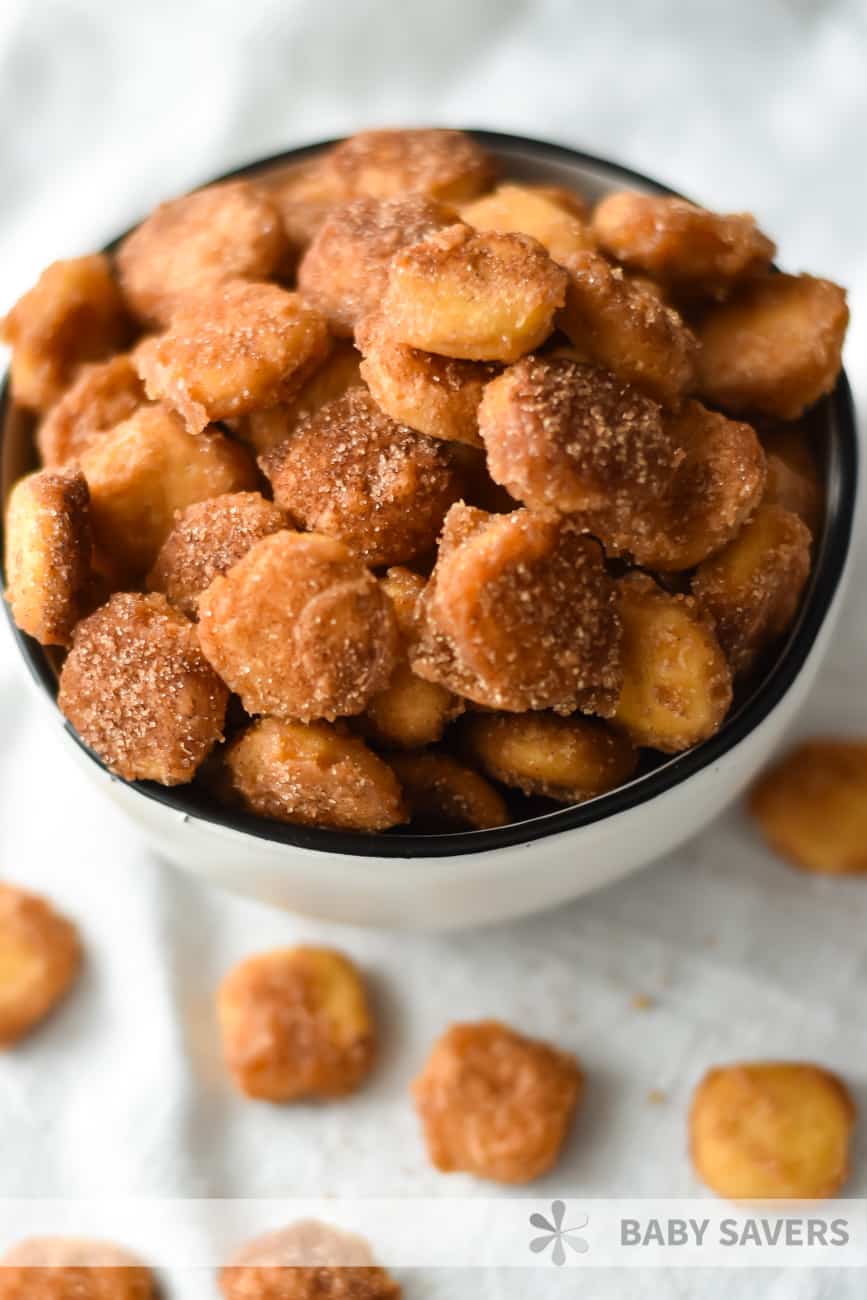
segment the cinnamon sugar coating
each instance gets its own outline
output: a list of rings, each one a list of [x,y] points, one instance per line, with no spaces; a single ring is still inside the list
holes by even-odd
[[[90,497],[84,475],[75,469],[69,471],[41,470],[17,481],[7,503],[5,545],[6,595],[16,625],[43,645],[69,645],[75,626],[86,611],[92,594]]]
[[[298,288],[307,302],[322,313],[334,335],[351,337],[358,322],[380,305],[387,283],[391,260],[398,251],[453,223],[456,217],[450,210],[419,195],[406,195],[390,199],[356,198],[333,209],[324,221],[303,257],[298,269]]]
[[[277,206],[262,188],[246,180],[210,186],[158,206],[124,241],[117,256],[121,285],[126,299],[136,316],[148,325],[167,325],[174,314],[194,295],[235,279],[259,281],[270,277],[287,253],[288,241]]]
[[[266,453],[290,436],[306,417],[316,414],[324,405],[342,396],[351,388],[362,385],[360,370],[361,354],[346,340],[337,340],[322,363],[317,367],[291,400],[262,410],[254,411],[237,421],[237,435],[254,448],[258,455]]]
[[[254,1294],[262,1300],[308,1300],[310,1293],[304,1289],[305,1283],[298,1282],[299,1290],[292,1290],[291,1274],[314,1274],[316,1265],[327,1275],[333,1270],[368,1269],[375,1264],[375,1258],[367,1240],[362,1236],[336,1228],[322,1220],[305,1217],[249,1239],[233,1252],[220,1275],[220,1286],[228,1300],[241,1300]],[[335,1278],[326,1276],[323,1281],[335,1286],[334,1295],[342,1296]]]
[[[488,775],[507,785],[517,787],[526,795],[540,795],[566,803],[580,803],[617,787],[630,779],[636,768],[637,756],[633,747],[623,734],[598,720],[576,716],[566,718],[545,712],[520,715],[468,713],[461,725],[461,738],[464,749]]]
[[[141,345],[135,358],[149,398],[164,401],[180,413],[191,433],[200,433],[209,421],[234,418],[291,398],[328,353],[329,337],[323,318],[296,295],[274,285],[236,280],[195,295],[176,313],[165,333]]]
[[[384,1269],[370,1266],[348,1267],[282,1267],[267,1266],[261,1268],[229,1267],[221,1271],[220,1284],[225,1300],[327,1300],[374,1300],[400,1300],[402,1289]]]
[[[430,750],[422,752],[389,755],[388,762],[396,773],[411,807],[413,819],[423,827],[439,832],[449,830],[484,829],[505,825],[509,820],[508,808],[502,797],[479,773],[445,753]]]
[[[381,587],[390,600],[400,635],[401,653],[387,687],[373,697],[357,723],[364,735],[384,746],[409,750],[420,749],[441,739],[448,724],[462,713],[465,706],[462,699],[442,685],[419,677],[410,667],[409,654],[419,639],[421,624],[420,598],[426,585],[424,579],[406,568],[395,566],[381,579]]]
[[[850,1147],[857,1114],[855,1104],[844,1082],[837,1075],[813,1063],[790,1061],[753,1061],[715,1067],[708,1072],[695,1090],[689,1116],[690,1153],[697,1176],[719,1196],[739,1201],[753,1202],[767,1198],[781,1201],[814,1200],[835,1195],[849,1176]]]
[[[176,511],[219,494],[250,489],[257,485],[257,472],[247,449],[212,428],[197,436],[188,433],[179,416],[161,404],[143,406],[128,419],[94,441],[81,456],[81,467],[90,488],[94,538],[112,559],[121,574],[141,575],[149,568],[173,526]]]
[[[306,1219],[247,1242],[219,1273],[219,1284],[224,1300],[401,1300],[401,1288],[384,1269],[375,1265],[373,1255],[364,1239],[331,1227],[319,1221]]]
[[[151,780],[167,786],[189,782],[221,735],[229,693],[201,654],[194,625],[159,594],[120,593],[78,625],[60,676],[58,705],[81,738],[111,770],[127,780]]]
[[[763,503],[735,539],[721,551],[698,567],[691,589],[701,608],[711,619],[734,674],[739,675],[749,671],[767,649],[779,639],[793,621],[810,572],[812,538],[809,530],[798,516],[777,505]]]
[[[600,546],[567,520],[538,516],[524,509],[497,516],[461,504],[453,506],[445,521],[437,563],[422,601],[425,622],[421,642],[410,655],[415,672],[483,705],[515,712],[551,708],[565,715],[579,708],[607,715],[614,710],[621,681],[619,654],[620,629],[613,584],[606,574]]]
[[[650,398],[627,385],[609,371],[567,359],[530,356],[519,361],[487,386],[479,412],[480,431],[485,444],[490,475],[517,499],[534,508],[569,512],[599,508],[629,510],[635,501],[662,496],[684,454],[664,425],[660,407]]]
[[[758,228],[751,214],[717,214],[675,197],[652,196],[619,191],[602,199],[593,213],[592,226],[601,247],[628,268],[647,275],[689,295],[725,296],[735,284],[767,270],[776,247]]]
[[[229,746],[224,757],[225,790],[247,810],[276,821],[320,827],[371,832],[384,830],[407,819],[399,784],[390,768],[357,738],[326,722],[300,723],[262,717]]]
[[[794,746],[761,775],[749,794],[749,810],[770,847],[793,865],[807,871],[834,875],[867,873],[867,741],[858,737],[818,736]]]
[[[12,1045],[40,1024],[67,993],[78,974],[81,962],[81,949],[77,931],[71,922],[56,912],[48,901],[6,882],[0,882],[0,1031],[0,1049]],[[0,1280],[0,1298],[5,1293]]]
[[[247,1096],[274,1102],[288,1102],[303,1097],[339,1098],[356,1090],[370,1072],[375,1058],[375,1029],[362,978],[353,963],[342,953],[324,948],[300,947],[273,951],[251,957],[234,968],[223,981],[218,992],[217,1009],[226,1064],[237,1087]]]
[[[126,344],[130,338],[131,326],[107,256],[98,254],[53,262],[43,271],[36,284],[17,301],[0,324],[0,339],[12,348],[11,381],[13,399],[24,406],[44,412],[64,394],[82,364],[103,359]]]
[[[698,391],[709,400],[735,413],[752,411],[792,420],[833,388],[841,370],[843,344],[849,317],[845,291],[833,282],[806,275],[775,274],[747,286],[726,303],[709,310],[697,328],[701,344]]]
[[[362,712],[372,696],[387,685],[399,653],[398,632],[389,601],[368,569],[339,541],[320,535],[281,531],[259,541],[225,575],[216,577],[199,599],[199,637],[205,655],[229,687],[239,695],[248,714],[270,714],[286,720],[332,719]]]
[[[402,640],[407,648],[414,646],[420,637],[423,624],[423,614],[420,604],[426,585],[425,578],[404,566],[391,566],[380,581],[383,590],[390,599]]]
[[[100,1241],[56,1237],[52,1238],[32,1238],[20,1242],[0,1256],[0,1300],[156,1300],[157,1294],[152,1274],[135,1256],[113,1244]]]
[[[277,173],[266,173],[257,178],[257,182],[264,188],[280,213],[289,244],[289,264],[297,263],[312,241],[326,218],[336,205],[347,199],[339,182],[330,172],[326,162],[327,154],[322,154],[305,162],[278,169]]]
[[[596,252],[582,252],[565,261],[569,276],[565,305],[558,319],[559,325],[577,348],[627,382],[645,391],[663,403],[671,403],[694,385],[698,346],[695,336],[675,310],[664,303],[657,292],[638,281],[628,278],[621,268],[614,267]]]
[[[271,482],[276,502],[306,528],[338,538],[370,565],[403,564],[433,548],[447,510],[461,495],[463,482],[445,445],[393,420],[381,411],[365,388],[355,388],[302,421],[292,433],[261,460],[261,466]]]
[[[287,527],[286,517],[279,508],[254,491],[219,495],[193,504],[177,514],[171,531],[163,544],[147,579],[147,589],[164,593],[173,604],[192,619],[196,615],[199,596],[217,575],[224,573],[246,554],[252,545],[264,537]]]
[[[555,261],[564,263],[573,255],[594,247],[595,241],[588,224],[582,202],[577,195],[551,187],[503,183],[492,192],[460,208],[461,219],[478,230],[505,233],[519,233],[533,237],[543,245]]]
[[[415,673],[406,659],[401,659],[393,672],[387,687],[372,698],[357,722],[362,733],[378,744],[386,747],[413,750],[435,743],[441,739],[448,725],[464,711],[464,701],[440,683],[426,680]]]
[[[694,567],[734,538],[761,501],[766,480],[766,461],[760,442],[751,426],[728,419],[694,401],[685,401],[677,411],[667,414],[665,424],[671,443],[686,452],[664,492],[658,499],[645,502],[635,500],[621,508],[606,506],[580,516],[582,523],[603,542],[608,553],[630,556],[635,563],[661,572],[678,571]]]
[[[554,315],[565,302],[567,272],[553,261],[537,240],[519,234],[479,233],[459,223],[398,252],[392,260],[382,310],[396,340],[425,351],[466,360],[511,362],[542,344],[552,331]]]
[[[394,419],[435,438],[478,446],[482,446],[478,428],[478,411],[485,385],[499,373],[499,367],[489,363],[466,361],[422,351],[393,339],[384,316],[374,314],[362,320],[356,330],[356,342],[364,357],[359,371],[378,405]]]
[[[322,160],[322,174],[333,181],[347,197],[361,195],[385,198],[407,193],[419,194],[448,203],[465,202],[490,185],[494,175],[494,163],[469,136],[460,131],[441,129],[380,129],[360,132],[339,143]]]
[[[83,366],[75,380],[42,420],[37,432],[37,443],[43,463],[51,469],[79,459],[96,438],[130,416],[147,400],[142,383],[130,354],[123,353],[101,362]]]
[[[682,751],[716,733],[732,702],[731,672],[713,628],[693,597],[665,593],[647,574],[631,573],[617,583],[623,631],[622,642],[623,685],[613,718],[635,744],[671,753]]]
[[[462,1170],[503,1184],[524,1184],[540,1176],[556,1163],[584,1089],[583,1073],[574,1057],[538,1040],[525,1037],[501,1023],[489,1020],[473,1024],[455,1024],[438,1040],[412,1089],[432,1163],[443,1172]]]

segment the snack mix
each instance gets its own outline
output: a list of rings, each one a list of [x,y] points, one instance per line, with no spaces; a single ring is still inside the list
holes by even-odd
[[[60,707],[80,737],[113,773],[130,780],[196,784],[202,797],[269,820],[372,834],[405,824],[424,833],[491,828],[609,792],[651,764],[712,737],[791,627],[807,582],[825,494],[809,409],[836,385],[848,315],[844,290],[826,280],[773,268],[774,246],[748,214],[717,215],[678,198],[611,192],[592,209],[580,194],[503,175],[472,136],[453,130],[368,130],[299,164],[208,187],[159,206],[116,250],[54,263],[6,315],[1,336],[12,347],[11,396],[31,416],[41,466],[15,484],[6,507],[6,594],[17,626],[57,655]],[[244,1089],[278,1097],[355,1086],[363,1059],[312,1062],[307,1078],[283,1076],[279,1059],[250,1064],[233,1016],[259,983],[299,977],[297,963],[279,972],[249,970],[224,992],[232,1068]],[[559,1137],[551,1131],[535,1152],[502,1159],[492,1176],[510,1178],[545,1162]],[[854,870],[846,845],[832,861],[789,845],[789,854],[815,870]],[[459,1133],[438,1135],[439,1160],[465,1167],[470,1159]],[[758,793],[755,806],[773,840],[775,794]]]

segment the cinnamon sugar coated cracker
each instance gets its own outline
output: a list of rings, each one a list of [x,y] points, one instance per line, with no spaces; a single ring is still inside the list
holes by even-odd
[[[485,387],[500,371],[496,364],[462,360],[419,350],[393,339],[385,316],[374,314],[363,319],[356,328],[356,342],[363,355],[360,374],[378,405],[394,419],[434,438],[478,447],[482,445],[478,429],[478,412]]]
[[[143,595],[128,593],[113,595],[109,602],[77,626],[71,649],[62,669],[58,699],[60,708],[83,741],[92,748],[109,769],[128,780],[152,780],[168,786],[189,782],[214,745],[220,740],[229,692],[201,654],[194,626],[159,594]]]
[[[196,295],[173,316],[168,331],[138,348],[137,365],[149,398],[163,401],[181,415],[191,433],[200,433],[209,421],[233,418],[290,398],[328,352],[328,335],[323,318],[297,295],[276,286],[238,281]]]
[[[234,422],[238,437],[250,445],[259,456],[266,453],[290,436],[304,419],[317,413],[325,404],[343,396],[350,388],[362,385],[360,370],[361,353],[346,340],[337,340],[325,358],[301,385],[295,395],[289,401],[254,411]]]
[[[431,1162],[442,1172],[465,1171],[478,1177],[506,1184],[524,1184],[544,1174],[556,1163],[584,1090],[583,1074],[575,1058],[538,1040],[529,1038],[494,1020],[452,1025],[437,1042],[412,1088]]]
[[[734,421],[689,399],[664,419],[670,445],[682,449],[683,456],[659,498],[617,504],[615,500],[579,516],[588,530],[601,539],[609,555],[625,555],[639,565],[664,572],[676,572],[694,567],[735,538],[762,499],[766,478],[766,458],[753,428],[740,421]]]
[[[867,872],[867,742],[860,738],[820,736],[797,745],[764,773],[754,785],[749,802],[750,811],[770,847],[789,862],[804,870],[825,874],[859,874]]]
[[[132,415],[147,399],[131,354],[120,354],[105,361],[83,366],[76,379],[46,415],[38,428],[37,441],[43,464],[48,467],[60,466],[77,460],[98,437]]]
[[[391,199],[357,198],[335,208],[323,222],[298,268],[298,287],[307,302],[321,312],[334,335],[351,337],[354,328],[363,317],[378,308],[386,287],[391,259],[400,250],[453,223],[456,218],[450,210],[421,196],[408,195]]]
[[[172,529],[176,511],[219,494],[250,489],[257,485],[256,468],[247,449],[223,435],[212,425],[196,437],[188,432],[179,416],[160,403],[143,407],[90,445],[81,457],[80,466],[90,488],[91,514],[95,539],[123,575],[138,576],[149,568]]]
[[[613,584],[605,572],[600,546],[573,527],[571,523],[518,510],[506,515],[492,515],[465,505],[455,505],[447,516],[436,567],[423,599],[424,632],[410,659],[415,672],[485,706],[518,712],[549,708],[566,714],[580,708],[606,715],[614,711],[621,682],[619,658],[620,627]]]
[[[252,957],[232,969],[219,988],[217,1008],[226,1065],[237,1087],[247,1096],[275,1102],[286,1102],[309,1096],[337,1098],[355,1091],[370,1072],[375,1058],[375,1029],[362,978],[353,963],[340,952],[323,948],[303,947],[278,950]]]
[[[0,1048],[8,1047],[29,1033],[44,1020],[67,993],[77,977],[81,963],[81,948],[76,929],[71,922],[57,913],[48,901],[6,882],[0,882]]]
[[[493,193],[483,196],[460,208],[461,219],[478,230],[531,235],[544,246],[555,261],[564,263],[573,255],[594,246],[594,238],[585,220],[586,210],[576,207],[577,197],[551,187],[508,184],[499,185]]]
[[[664,752],[678,752],[716,734],[732,702],[731,670],[710,621],[693,598],[664,592],[647,574],[633,573],[618,581],[619,611],[623,629],[622,642],[623,684],[613,719],[636,745],[653,747]]]
[[[422,827],[463,830],[492,828],[506,824],[509,820],[508,808],[502,796],[479,773],[445,753],[431,750],[421,752],[390,755],[389,761],[401,783],[411,808],[414,821]]]
[[[387,685],[398,655],[398,631],[390,605],[371,572],[340,542],[327,536],[283,531],[259,541],[223,576],[218,576],[200,597],[198,633],[204,653],[219,675],[240,697],[247,712],[271,714],[289,721],[347,716],[361,712],[373,695]]]
[[[279,210],[269,196],[252,183],[241,181],[212,186],[160,205],[123,243],[117,256],[121,285],[126,299],[138,318],[150,325],[166,325],[190,296],[234,279],[264,280],[277,268],[289,247]]]
[[[420,574],[404,566],[391,566],[381,578],[381,586],[390,599],[401,637],[407,649],[415,645],[421,634],[423,622],[423,613],[421,607],[421,599],[425,591],[426,581]]]
[[[291,1295],[304,1297],[309,1294],[305,1287],[316,1286],[316,1270],[326,1271],[325,1279],[338,1295],[340,1271],[368,1269],[375,1265],[375,1258],[367,1240],[359,1235],[336,1228],[322,1220],[305,1217],[249,1239],[233,1252],[220,1274],[220,1287],[225,1296],[242,1298],[253,1294],[278,1300],[293,1285],[293,1274],[305,1279]],[[328,1276],[333,1270],[339,1270],[334,1277]]]
[[[622,192],[584,196],[534,170],[502,175],[477,135],[439,128],[372,129],[161,204],[111,252],[55,262],[7,313],[1,335],[12,347],[11,394],[44,468],[13,486],[6,507],[6,595],[17,626],[47,646],[62,677],[60,701],[73,726],[111,770],[130,779],[196,783],[196,796],[250,817],[352,833],[474,831],[607,793],[654,767],[653,753],[679,753],[714,736],[739,698],[760,687],[796,622],[823,539],[825,396],[835,389],[848,317],[845,290],[827,280],[773,268],[774,245],[748,213],[715,213],[671,195]],[[219,745],[228,700],[229,743]]]
[[[16,1244],[0,1256],[0,1300],[157,1300],[158,1294],[152,1273],[136,1256],[112,1243],[76,1238],[29,1238]]]
[[[147,579],[148,590],[163,592],[171,602],[190,617],[195,617],[199,596],[216,576],[225,572],[244,556],[254,543],[288,526],[285,514],[275,505],[255,492],[238,492],[217,496],[192,504],[176,514],[174,526],[163,544]]]
[[[711,620],[734,673],[742,674],[750,669],[765,650],[774,645],[793,621],[810,572],[812,538],[809,530],[798,516],[777,505],[763,503],[750,521],[726,548],[699,566],[691,584],[692,593]]]
[[[362,195],[383,198],[406,193],[420,194],[448,203],[459,203],[471,198],[492,183],[495,171],[493,161],[471,137],[459,131],[440,129],[395,130],[387,129],[361,132],[341,142],[326,157],[323,164],[323,174],[348,197]]]
[[[316,1220],[306,1218],[246,1243],[219,1273],[219,1286],[224,1300],[327,1300],[401,1300],[402,1288],[384,1269],[376,1265],[370,1247],[364,1239]]]
[[[314,238],[330,211],[347,197],[337,179],[328,172],[327,155],[319,155],[305,162],[263,173],[256,178],[278,209],[289,244],[289,262],[297,263]]]
[[[814,1200],[835,1195],[848,1178],[852,1137],[857,1109],[846,1085],[839,1077],[817,1065],[795,1061],[757,1061],[718,1066],[708,1072],[694,1091],[689,1119],[690,1153],[697,1176],[719,1196],[738,1201],[773,1199],[781,1201]]]
[[[626,385],[609,371],[563,358],[527,357],[508,368],[502,376],[487,386],[478,416],[490,474],[515,498],[532,507],[567,513],[602,507],[630,509],[639,500],[661,496],[685,454],[665,428],[660,407],[650,398]]]
[[[85,478],[78,470],[56,471],[45,469],[29,475],[17,482],[10,495],[6,515],[5,561],[7,586],[6,595],[16,625],[43,645],[68,645],[77,622],[85,614],[91,595],[92,574],[91,565],[92,537],[90,514],[90,496]]]
[[[447,446],[389,418],[363,388],[354,388],[300,423],[296,430],[262,459],[261,465],[271,483],[276,501],[290,516],[305,528],[339,538],[370,565],[403,564],[433,548],[448,508],[461,496],[463,482]]]
[[[795,419],[833,387],[840,371],[842,348],[849,318],[845,291],[834,283],[807,275],[794,276],[772,275],[747,286],[732,299],[707,313],[697,329],[700,342],[698,389],[706,398],[732,412],[759,412],[785,419]]]
[[[262,717],[229,746],[224,757],[226,787],[243,808],[272,820],[308,825],[369,832],[383,830],[407,820],[401,789],[388,765],[357,738],[325,722],[301,723]]]
[[[466,360],[512,362],[543,343],[553,331],[554,313],[565,304],[567,273],[555,264],[539,242],[525,235],[478,232],[458,223],[398,252],[392,260],[382,308],[395,339],[422,350]]]
[[[627,277],[622,268],[612,266],[600,255],[590,250],[569,257],[564,263],[569,274],[565,305],[558,318],[559,326],[577,348],[624,380],[663,402],[672,402],[693,386],[699,348],[696,338],[679,314],[662,300],[658,292],[644,283]]]
[[[373,696],[358,720],[358,728],[371,741],[389,749],[413,750],[440,741],[451,723],[464,712],[465,703],[460,697],[440,683],[426,680],[415,673],[406,658],[400,658],[385,689]]]
[[[625,735],[599,720],[576,716],[567,718],[544,712],[519,715],[486,713],[466,715],[461,727],[462,747],[489,776],[528,795],[539,795],[569,804],[583,802],[625,783],[634,773],[637,763],[637,753]]]
[[[45,411],[62,396],[84,363],[105,359],[126,344],[132,328],[108,258],[101,253],[52,263],[0,323],[0,340],[12,348],[11,384],[14,401],[39,412]]]
[[[421,576],[401,566],[393,566],[379,583],[390,601],[400,635],[401,651],[388,685],[371,699],[357,724],[362,733],[372,740],[390,749],[415,750],[442,740],[448,725],[464,711],[465,702],[446,687],[418,676],[410,666],[409,655],[419,640],[422,619],[420,602],[426,583]]]
[[[750,214],[717,214],[675,197],[652,196],[619,191],[604,198],[593,211],[593,230],[602,248],[629,269],[637,271],[687,294],[725,296],[733,286],[766,270],[776,249],[772,241],[762,234]]]

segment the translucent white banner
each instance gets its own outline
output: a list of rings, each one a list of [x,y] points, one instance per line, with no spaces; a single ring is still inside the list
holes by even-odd
[[[381,1264],[392,1268],[508,1268],[657,1267],[772,1268],[867,1267],[867,1200],[737,1206],[706,1199],[597,1200],[579,1197],[552,1199],[504,1197],[413,1199],[163,1200],[0,1200],[0,1251],[4,1252],[26,1239],[42,1238],[25,1252],[15,1251],[18,1264],[38,1265],[58,1259],[56,1249],[44,1246],[44,1238],[76,1239],[76,1263],[106,1263],[99,1243],[112,1242],[156,1269],[217,1268],[231,1262],[276,1266]]]

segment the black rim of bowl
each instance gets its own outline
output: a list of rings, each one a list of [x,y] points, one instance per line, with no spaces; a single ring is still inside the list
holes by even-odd
[[[826,417],[823,423],[835,430],[834,460],[826,480],[825,521],[817,546],[812,574],[795,624],[765,674],[712,738],[666,761],[627,784],[584,803],[535,816],[496,829],[426,834],[395,831],[377,835],[304,827],[270,821],[213,804],[193,787],[164,788],[149,782],[129,782],[113,774],[64,719],[64,725],[79,747],[115,782],[128,786],[142,796],[178,813],[184,821],[199,821],[278,844],[340,855],[389,858],[434,858],[476,854],[523,844],[586,826],[648,803],[696,773],[711,766],[742,741],[770,714],[792,685],[810,653],[836,593],[845,564],[852,531],[857,475],[857,439],[853,402],[846,375],[842,372],[834,391],[819,404]],[[583,165],[664,195],[676,192],[634,170],[558,144],[484,130],[472,130],[467,133],[493,149],[526,151],[536,160]],[[19,648],[33,678],[56,702],[57,682],[47,651],[15,627],[6,600],[2,604]],[[336,142],[327,140],[282,152],[230,171],[214,180],[222,181],[301,161]],[[8,375],[0,391],[0,428],[4,427],[9,399]],[[113,250],[123,235],[107,246]]]

